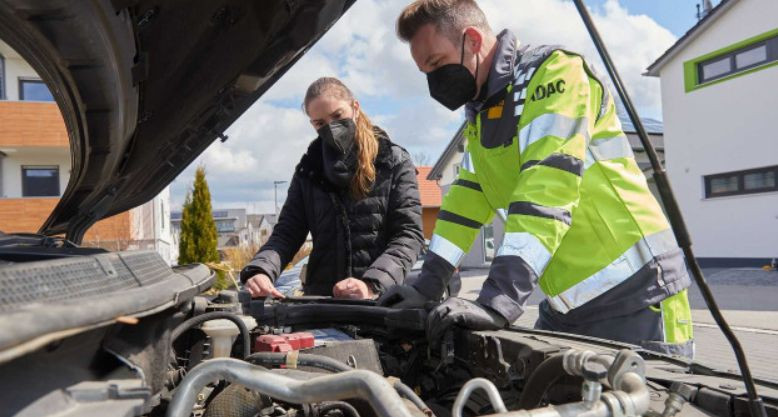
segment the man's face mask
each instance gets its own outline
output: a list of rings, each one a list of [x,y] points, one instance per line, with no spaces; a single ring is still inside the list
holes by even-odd
[[[480,61],[477,58],[475,76],[463,65],[464,59],[465,35],[463,34],[460,64],[450,64],[444,65],[428,73],[427,76],[430,96],[452,111],[457,109],[469,101],[473,99],[477,91],[477,78]]]

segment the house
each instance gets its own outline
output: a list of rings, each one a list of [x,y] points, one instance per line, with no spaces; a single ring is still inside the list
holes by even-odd
[[[252,244],[261,245],[265,243],[271,235],[273,228],[277,222],[277,216],[274,214],[248,214],[247,218],[249,230],[249,242]]]
[[[432,167],[425,166],[417,167],[417,180],[422,208],[422,212],[423,232],[425,240],[431,239],[434,227],[442,201],[442,194],[437,182],[428,178]]]
[[[58,107],[47,87],[29,64],[18,54],[6,44],[0,41],[0,230],[7,232],[37,232],[59,201],[69,182],[71,166],[70,146],[65,124]],[[158,251],[165,259],[170,259],[171,240],[169,225],[169,193],[166,189],[151,201],[133,209],[98,222],[87,231],[82,244],[114,250],[151,249]]]
[[[649,67],[646,75],[660,78],[667,153],[667,171],[702,266],[763,266],[778,256],[778,141],[773,118],[778,114],[778,3],[774,0],[724,0],[717,6],[703,11],[704,17]]]
[[[463,258],[461,262],[461,267],[480,267],[489,264],[494,258],[496,249],[500,246],[504,232],[504,213],[497,212],[492,223],[483,227],[470,250]],[[465,149],[465,139],[463,135],[464,123],[454,136],[428,174],[427,179],[436,182],[444,195],[457,177]],[[633,125],[629,120],[624,112],[619,112],[620,121],[634,153],[639,166],[647,177],[651,189],[658,198],[658,194],[651,177],[653,172],[647,156]],[[664,151],[663,128],[662,122],[647,118],[641,120],[652,144],[655,148],[661,160],[664,160]]]
[[[276,216],[272,214],[247,214],[246,208],[233,208],[231,209],[213,209],[212,215],[216,225],[217,233],[217,246],[219,250],[229,247],[233,247],[253,245],[259,245],[268,239],[276,222]],[[171,229],[177,246],[179,240],[182,215],[182,212],[176,211],[171,214]]]

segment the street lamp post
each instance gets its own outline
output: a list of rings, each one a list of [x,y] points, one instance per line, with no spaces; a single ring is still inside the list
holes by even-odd
[[[276,218],[276,222],[278,221],[278,217],[279,213],[277,199],[277,186],[281,184],[287,183],[287,181],[275,181],[273,182],[274,186],[274,206]]]

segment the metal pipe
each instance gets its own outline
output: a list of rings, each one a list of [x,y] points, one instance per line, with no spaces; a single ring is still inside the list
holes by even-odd
[[[452,410],[452,417],[462,417],[463,410],[466,403],[473,391],[477,389],[481,389],[487,393],[493,409],[499,413],[507,413],[508,411],[500,395],[498,390],[493,383],[486,379],[482,378],[475,378],[468,381],[460,390],[455,400]]]
[[[654,178],[673,230],[679,245],[683,252],[690,270],[716,323],[722,331],[731,346],[742,374],[749,401],[752,417],[766,417],[767,413],[763,402],[759,395],[747,361],[745,353],[739,341],[722,314],[708,285],[693,252],[691,238],[686,227],[680,208],[672,190],[667,174],[655,150],[648,137],[644,127],[598,31],[582,0],[573,0],[581,18],[610,76],[616,90],[624,105],[626,111],[643,145],[654,172]]]
[[[650,402],[650,393],[642,377],[635,372],[627,372],[620,380],[619,390],[603,394],[601,399],[594,403],[581,402],[559,405],[551,405],[546,407],[528,410],[519,410],[490,415],[485,417],[613,417],[627,415],[643,415],[648,411]],[[461,408],[457,409],[455,401],[454,413],[459,409],[459,414],[452,414],[452,417],[461,417]],[[496,388],[489,383],[495,392]]]
[[[364,370],[356,370],[317,377],[306,381],[301,381],[277,374],[240,360],[225,358],[206,360],[192,369],[179,386],[167,410],[166,417],[188,417],[199,393],[207,384],[220,380],[236,383],[282,401],[298,404],[359,398],[367,401],[380,417],[412,417],[410,411],[403,405],[403,401],[388,381],[376,373]]]

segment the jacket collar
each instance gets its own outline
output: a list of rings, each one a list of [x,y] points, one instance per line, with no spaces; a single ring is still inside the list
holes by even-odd
[[[514,34],[509,30],[505,28],[497,37],[497,45],[491,68],[489,70],[489,75],[485,86],[487,92],[484,101],[472,101],[466,104],[466,117],[471,122],[475,121],[475,117],[482,108],[485,102],[489,102],[492,97],[505,91],[506,86],[512,81],[515,67],[519,59],[518,53],[519,42]]]

